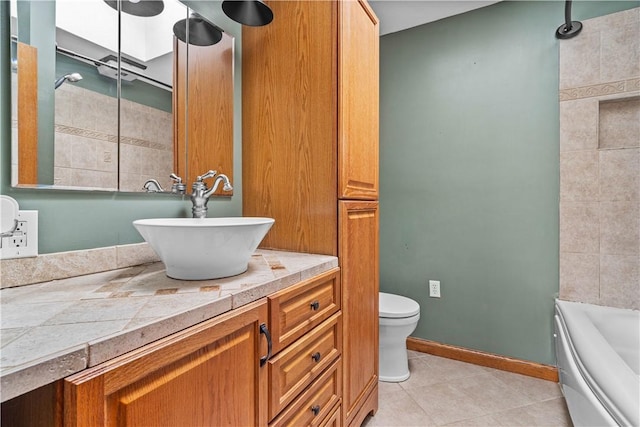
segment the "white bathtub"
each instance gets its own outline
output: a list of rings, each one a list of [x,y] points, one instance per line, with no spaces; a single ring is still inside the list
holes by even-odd
[[[556,300],[555,319],[556,353],[561,386],[574,426],[640,426],[640,312],[636,311]]]

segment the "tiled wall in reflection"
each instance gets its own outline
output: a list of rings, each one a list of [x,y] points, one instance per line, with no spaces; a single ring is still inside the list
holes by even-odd
[[[560,47],[560,297],[569,300],[626,308],[640,309],[640,7],[585,21],[582,33],[573,39],[559,41]]]
[[[167,176],[173,168],[172,117],[170,113],[126,100],[121,100],[121,123],[120,150],[118,154],[118,108],[117,99],[69,84],[56,89],[55,129],[54,184],[64,186],[73,186],[126,191],[141,191],[145,181],[150,178],[162,179],[163,185],[170,185]],[[120,185],[118,185],[118,169],[120,173]]]

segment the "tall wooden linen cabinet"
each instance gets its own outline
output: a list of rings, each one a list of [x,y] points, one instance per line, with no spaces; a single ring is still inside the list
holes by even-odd
[[[378,405],[378,284],[379,279],[378,204],[379,22],[365,0],[304,1],[267,1],[276,18],[266,27],[245,27],[242,34],[243,148],[243,215],[248,216],[268,216],[277,220],[261,247],[302,252],[338,255],[341,269],[343,331],[341,425],[359,426],[368,413],[376,412]]]

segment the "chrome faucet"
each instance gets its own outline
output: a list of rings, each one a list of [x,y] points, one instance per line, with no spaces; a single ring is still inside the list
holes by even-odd
[[[156,179],[149,179],[144,183],[143,187],[146,191],[147,192],[164,192],[164,190],[160,184]]]
[[[208,209],[207,205],[209,198],[217,189],[221,182],[223,182],[223,191],[232,191],[233,189],[229,179],[226,175],[217,173],[217,171],[211,170],[204,174],[205,175],[198,176],[192,186],[191,200],[193,205],[192,210],[193,218],[206,218]],[[212,187],[209,190],[203,181],[206,179],[216,177]]]

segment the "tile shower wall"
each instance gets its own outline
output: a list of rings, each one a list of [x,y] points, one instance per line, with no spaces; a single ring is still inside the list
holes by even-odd
[[[640,8],[636,8],[584,21],[584,30],[576,38],[560,42],[560,298],[570,300],[626,308],[640,309]]]
[[[117,99],[69,84],[65,84],[56,90],[54,184],[128,191],[141,191],[143,183],[150,178],[161,179],[161,184],[170,185],[167,172],[173,170],[173,149],[172,116],[167,112],[123,99],[121,101],[121,122],[120,153],[118,154],[118,142]],[[120,185],[118,188],[118,157],[120,157]]]

